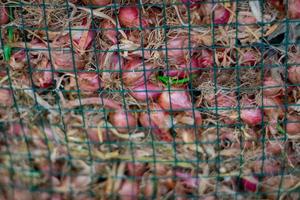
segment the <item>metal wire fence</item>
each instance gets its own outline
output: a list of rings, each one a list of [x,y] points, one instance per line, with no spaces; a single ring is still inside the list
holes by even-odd
[[[300,147],[299,143],[300,123],[300,53],[299,49],[300,29],[300,2],[296,0],[282,1],[246,1],[239,0],[217,1],[178,0],[150,1],[115,1],[43,0],[1,1],[0,28],[1,39],[0,70],[0,114],[1,118],[0,153],[0,199],[211,199],[300,199]]]

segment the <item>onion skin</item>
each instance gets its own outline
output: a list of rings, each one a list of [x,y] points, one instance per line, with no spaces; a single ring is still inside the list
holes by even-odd
[[[214,11],[214,24],[219,24],[217,25],[223,24],[227,24],[229,20],[230,16],[230,12],[224,7],[222,5],[218,5]]]
[[[83,69],[85,65],[85,62],[84,57],[76,53],[72,53],[71,49],[68,49],[68,51],[64,51],[54,50],[52,52],[52,61],[55,68],[55,69],[62,70],[74,70],[73,67],[73,54],[74,56],[74,63],[76,68],[79,69]]]
[[[140,13],[138,7],[123,7],[119,9],[119,21],[121,25],[128,28],[132,28],[137,27],[135,28],[142,27],[146,27],[148,24],[146,20],[142,18],[140,23],[139,15]]]
[[[13,103],[13,95],[11,90],[9,89],[0,88],[0,105],[9,107],[13,105],[14,101]]]
[[[129,162],[128,164],[127,162],[127,166],[128,174],[129,176],[140,177],[143,175],[146,170],[146,165],[143,163],[135,163]]]
[[[123,58],[116,53],[113,53],[112,55],[108,57],[108,62],[104,64],[107,54],[99,54],[98,60],[98,64],[100,65],[98,68],[103,70],[101,79],[103,84],[104,85],[105,85],[112,80],[113,80],[118,77],[119,77],[119,73],[124,63],[124,62]],[[108,86],[109,88],[109,85]]]
[[[299,135],[300,133],[300,116],[296,115],[288,115],[287,118],[288,121],[286,125],[286,132],[290,135]]]
[[[191,125],[193,129],[194,124],[196,126],[201,126],[202,124],[202,117],[200,111],[199,111],[195,109],[194,111],[192,110],[187,111],[177,114],[175,118],[177,124],[178,123],[189,125]]]
[[[241,55],[241,58],[239,62],[242,66],[255,66],[258,61],[259,63],[259,58],[257,57],[256,56],[254,51],[249,51],[245,52],[245,53]],[[255,20],[255,22],[249,22],[249,24],[252,23],[256,23],[256,18],[254,18]]]
[[[105,30],[101,31],[103,32],[103,36],[105,37],[113,43],[111,44],[117,44],[118,40],[117,39],[117,34],[118,34],[116,30],[116,26],[109,20],[105,20],[107,19],[103,20],[101,24],[101,28]]]
[[[243,121],[250,126],[254,126],[258,125],[262,123],[262,118],[263,114],[260,108],[250,108],[251,107],[253,106],[251,100],[250,100],[246,98],[241,100],[243,101],[242,102],[243,106],[248,107],[250,107],[248,108],[242,108],[240,112],[240,116]]]
[[[290,18],[293,19],[300,19],[300,0],[288,0],[288,13]]]
[[[133,130],[136,129],[137,125],[137,120],[135,116],[130,112],[121,110],[116,110],[118,111],[112,112],[110,113],[109,118],[110,123],[117,129],[119,133],[128,133]]]
[[[2,6],[0,6],[0,25],[3,25],[8,23],[9,21],[8,9],[6,7]]]
[[[214,63],[213,59],[213,55],[211,51],[204,49],[202,50],[201,51],[201,55],[202,56],[198,57],[198,66],[203,69],[212,69]]]
[[[95,92],[100,89],[100,83],[99,74],[97,72],[91,71],[93,72],[84,72],[78,73],[78,79],[77,77],[78,84],[80,91],[89,92]]]
[[[268,118],[269,119],[268,124],[269,122],[268,128],[272,134],[277,134],[277,132],[278,132],[276,128],[278,119],[284,116],[284,111],[283,109],[281,100],[277,97],[265,97],[264,95],[263,100],[263,104],[260,106],[263,106],[263,110],[265,114]]]
[[[265,107],[263,108],[264,112],[270,119],[274,119],[276,122],[278,118],[283,116],[284,114],[283,108],[282,107],[282,103],[280,99],[275,97],[263,97],[263,104],[261,106]]]
[[[277,155],[281,153],[284,149],[282,148],[284,148],[284,144],[282,142],[280,145],[278,141],[272,141],[271,143],[271,141],[267,143],[266,148],[267,153],[269,153],[273,155]]]
[[[296,84],[300,84],[300,65],[295,65],[291,66],[288,70],[288,78],[291,83]],[[300,55],[297,55],[293,61],[293,62],[298,64],[299,62],[300,64]]]
[[[48,60],[45,60],[38,64],[37,69],[37,71],[34,71],[32,74],[33,82],[35,85],[36,86],[40,88],[47,88],[53,84],[54,82],[52,78],[52,74],[50,62],[49,64]],[[45,70],[46,71],[43,71],[41,70]],[[56,75],[55,73],[54,76]]]
[[[142,84],[149,79],[149,78],[152,73],[151,69],[155,68],[150,64],[146,64],[145,62],[143,67],[143,61],[140,59],[134,59],[129,61],[128,61],[123,68],[122,78],[125,85],[128,86],[138,86]]]
[[[284,7],[285,7],[283,3],[283,0],[268,0],[269,3],[273,6],[280,11],[284,11]]]
[[[131,88],[131,90],[130,95],[134,97],[136,100],[145,102],[146,101],[150,100],[153,101],[157,99],[161,93],[161,92],[163,89],[163,88],[148,81],[145,86],[145,84],[144,84],[134,87]],[[147,85],[147,89],[146,91],[146,87]]]
[[[251,126],[255,126],[261,124],[262,120],[262,115],[263,115],[262,111],[258,108],[254,109],[250,109],[242,110],[241,113],[241,119],[247,124]]]
[[[178,68],[172,68],[168,70],[166,69],[164,73],[165,76],[176,77],[180,78],[189,77],[190,74],[197,74],[199,71],[198,59],[194,57],[193,57],[190,62],[186,63],[182,63],[182,64],[175,66]]]
[[[263,85],[264,85],[263,94],[266,96],[276,96],[280,95],[282,91],[282,87],[280,83],[272,78],[273,77],[268,77],[266,78],[265,79]]]
[[[26,54],[25,50],[20,50],[20,51],[13,53],[10,59],[9,63],[12,68],[12,69],[16,70],[17,69],[21,69],[25,67],[26,59]]]
[[[83,3],[87,5],[101,6],[105,6],[110,4],[111,2],[111,0],[82,0]]]
[[[120,199],[121,200],[138,200],[139,184],[135,181],[124,180],[122,185],[118,192]]]
[[[257,189],[258,183],[258,179],[256,177],[250,176],[246,176],[248,177],[243,177],[242,179],[242,183],[245,190],[251,192],[255,192]]]
[[[280,165],[277,161],[269,159],[264,159],[264,160],[262,164],[262,160],[255,161],[253,164],[253,169],[256,174],[260,174],[262,173],[266,175],[266,176],[275,175],[279,173],[280,171]],[[262,169],[262,165],[263,163],[263,168]]]
[[[180,179],[182,184],[186,187],[193,188],[197,188],[199,186],[200,182],[200,178],[196,177],[194,177],[189,173],[176,171],[175,173],[177,178],[178,177]]]
[[[194,45],[192,41],[191,42],[190,47],[189,46],[189,41],[187,37],[179,36],[174,39],[168,40],[167,47],[166,47],[168,51],[167,54],[167,56],[169,64],[172,64],[176,65],[186,63],[189,55],[189,47],[190,49],[191,47],[191,54],[193,53],[193,49]]]
[[[192,109],[192,104],[191,99],[189,95],[186,90],[184,90],[181,88],[170,88],[170,93],[169,91],[165,91],[159,96],[158,101],[159,105],[164,109],[170,111],[175,111],[187,109]]]
[[[206,99],[209,105],[216,107],[227,107],[229,108],[237,106],[237,100],[235,94],[231,93],[230,94],[226,94],[219,92],[221,93],[216,94],[216,97],[215,96],[214,94],[207,97]],[[216,98],[217,104],[216,106],[215,99]]]
[[[79,31],[77,31],[73,30],[74,33],[72,35],[73,42],[75,47],[76,47],[81,51],[79,52],[83,52],[91,46],[92,42],[95,38],[95,32],[91,30],[85,30],[88,28],[84,26],[79,26],[81,27],[73,27],[73,29],[83,29]],[[75,33],[78,32],[77,34]]]
[[[149,106],[150,113],[146,112],[140,114],[139,119],[139,120],[141,124],[144,128],[150,130],[148,129],[152,128],[152,132],[155,134],[158,139],[168,142],[172,141],[172,137],[169,131],[169,130],[172,126],[172,123],[170,115],[163,110],[157,103],[151,103]]]

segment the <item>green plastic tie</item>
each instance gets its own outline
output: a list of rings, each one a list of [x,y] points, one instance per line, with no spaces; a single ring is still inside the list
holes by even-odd
[[[167,76],[158,76],[158,79],[166,85],[171,85],[184,84],[189,82],[190,80],[190,78],[184,78],[182,79],[174,78]],[[194,76],[196,75],[192,75],[192,78],[196,77]]]
[[[6,61],[9,61],[12,53],[12,49],[9,44],[5,44],[7,45],[4,45],[4,57]],[[8,29],[8,36],[9,42],[12,42],[13,40],[13,29],[14,28],[10,27]],[[12,7],[9,7],[9,18],[11,22],[13,19],[13,11]]]

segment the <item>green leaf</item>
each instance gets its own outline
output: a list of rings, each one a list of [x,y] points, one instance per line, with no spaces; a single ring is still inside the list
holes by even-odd
[[[12,50],[10,46],[9,45],[5,45],[4,48],[4,57],[6,61],[9,61],[11,56],[11,52]]]
[[[11,43],[13,39],[13,29],[14,28],[10,27],[8,29],[8,38]],[[9,7],[9,18],[11,22],[14,18],[13,13],[13,8],[11,7]]]
[[[277,123],[277,127],[276,127],[279,133],[284,134],[286,134],[286,131],[281,127],[279,123]]]

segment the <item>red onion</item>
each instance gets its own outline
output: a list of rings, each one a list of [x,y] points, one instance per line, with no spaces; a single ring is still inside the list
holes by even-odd
[[[132,95],[136,100],[141,101],[145,101],[152,100],[152,101],[158,98],[161,93],[161,92],[163,88],[148,81],[146,84],[138,85],[140,86],[132,87],[131,90],[130,95]],[[146,88],[147,85],[147,90]]]
[[[71,109],[79,106],[92,105],[101,105],[108,108],[118,110],[122,109],[121,108],[120,104],[119,104],[115,101],[111,99],[100,97],[87,97],[89,98],[84,98],[73,100],[68,101],[64,106],[67,108]]]
[[[295,19],[300,19],[300,0],[288,0],[288,13],[290,18]]]
[[[103,70],[102,75],[103,84],[105,85],[112,80],[116,78],[121,70],[122,67],[124,62],[123,58],[116,53],[113,53],[112,55],[107,58],[107,62],[105,64],[105,61],[107,54],[99,54],[98,60],[99,68]]]
[[[206,97],[206,99],[209,105],[213,106],[222,107],[229,107],[227,108],[235,107],[237,105],[237,101],[236,96],[234,93],[226,94],[219,92],[216,96],[213,94]],[[215,105],[215,98],[217,102],[217,105]]]
[[[251,126],[259,125],[262,121],[262,113],[260,109],[258,108],[254,109],[251,109],[241,110],[241,119],[247,124]]]
[[[151,69],[155,68],[154,67],[153,65],[149,64],[143,63],[143,61],[139,59],[135,59],[128,61],[124,67],[123,65],[123,70],[122,77],[125,85],[130,86],[137,86],[142,84],[146,81],[147,81],[149,77],[152,73]]]
[[[277,155],[281,153],[283,151],[284,145],[282,142],[281,144],[277,141],[271,141],[267,143],[266,148],[267,153],[274,154],[272,155]]]
[[[282,107],[282,103],[280,99],[275,97],[264,97],[263,100],[263,104],[260,106],[263,106],[263,109],[265,113],[269,118],[275,120],[273,121],[277,121],[278,117],[282,117],[284,114],[283,108]]]
[[[186,63],[187,59],[189,56],[189,49],[191,49],[191,54],[193,53],[193,49],[195,46],[195,44],[191,41],[190,47],[189,44],[189,39],[186,37],[180,36],[176,37],[176,38],[168,40],[167,47],[166,47],[168,51],[167,53],[167,57],[169,64],[174,64],[176,65]]]
[[[24,134],[22,133],[27,134],[29,133],[29,130],[27,126],[23,125],[23,128],[22,125],[20,123],[14,122],[10,124],[8,129],[7,131],[8,135],[10,135],[14,137],[17,136],[21,136]]]
[[[281,94],[283,88],[282,87],[280,83],[272,78],[273,77],[266,77],[263,84],[264,85],[263,94],[266,96],[276,96]]]
[[[300,134],[300,116],[296,115],[288,115],[287,118],[288,122],[287,120],[286,128],[286,132],[291,135],[295,135]]]
[[[37,66],[35,68],[36,72],[35,70],[32,74],[33,83],[38,87],[43,88],[47,88],[53,84],[52,74],[50,62],[49,64],[48,60],[44,60],[37,64]]]
[[[192,106],[191,99],[187,91],[181,88],[170,88],[170,93],[168,90],[163,92],[162,93],[159,97],[158,100],[159,105],[164,109],[169,111],[173,111],[185,109],[192,109]]]
[[[293,66],[289,68],[288,71],[288,77],[291,83],[292,82],[294,84],[300,84],[300,66]]]
[[[282,108],[282,103],[280,99],[275,97],[271,98],[272,97],[264,97],[263,100],[263,104],[262,104],[264,112],[268,118],[269,119],[267,129],[273,134],[277,134],[277,132],[278,132],[276,128],[279,117],[283,117],[284,113],[283,106]]]
[[[148,129],[152,128],[153,133],[158,137],[158,139],[165,141],[172,141],[172,137],[170,134],[169,130],[172,126],[172,122],[169,114],[164,111],[157,103],[151,103],[149,106],[150,113],[146,112],[140,114],[139,120],[141,124],[144,128]]]
[[[77,78],[79,89],[82,91],[91,92],[95,92],[100,89],[100,83],[99,76],[98,72],[90,71],[92,72],[82,72],[78,73],[78,80]]]
[[[130,28],[137,27],[145,27],[149,24],[148,23],[142,16],[142,18],[140,22],[140,13],[138,7],[121,7],[119,10],[119,21],[122,26]]]
[[[73,66],[76,65],[74,66],[78,69],[83,69],[85,65],[85,62],[84,57],[76,53],[72,52],[72,50],[70,49],[63,51],[57,49],[53,49],[55,50],[52,50],[52,54],[51,54],[54,67],[59,70],[72,70],[73,72]],[[73,61],[73,55],[74,57],[74,64]]]
[[[92,42],[95,38],[95,32],[91,30],[90,29],[90,25],[86,25],[84,26],[80,26],[72,27],[72,37],[74,45],[74,47],[77,47],[80,51],[84,51],[90,47]]]
[[[137,120],[135,116],[131,112],[122,110],[118,110],[114,112],[111,112],[109,116],[109,120],[114,127],[121,133],[128,133],[132,130],[134,130],[137,126]]]
[[[101,6],[105,6],[111,3],[111,0],[82,0],[84,4],[88,5]]]
[[[183,185],[191,188],[198,188],[198,187],[200,183],[198,182],[200,182],[199,178],[194,177],[189,173],[182,172],[176,171],[175,173],[178,178],[181,179]]]
[[[254,51],[249,51],[245,52],[245,53],[241,55],[241,58],[239,62],[242,66],[254,66],[259,60],[257,59],[260,59],[256,56]],[[254,19],[256,20],[255,17]],[[255,21],[254,23],[256,23]]]
[[[128,175],[130,176],[133,176],[138,177],[143,175],[146,170],[146,165],[143,163],[135,163],[130,162],[128,163],[127,164]]]
[[[254,172],[258,174],[262,173],[266,175],[267,176],[278,174],[280,171],[280,163],[277,162],[279,161],[268,159],[264,159],[264,161],[260,160],[254,162],[253,164],[253,168]],[[262,169],[262,165],[263,163],[263,167]]]
[[[220,5],[219,5],[215,8],[214,13],[214,24],[227,24],[229,20],[230,16],[230,13],[224,6]]]
[[[7,106],[9,107],[13,105],[13,98],[12,91],[9,89],[0,88],[0,104],[3,106]]]
[[[262,113],[261,109],[257,108],[247,108],[243,109],[242,107],[241,111],[240,116],[243,121],[247,124],[251,126],[259,125],[262,121],[262,117],[263,113]],[[242,104],[246,107],[252,107],[251,102],[249,99],[242,99]]]
[[[138,200],[139,184],[135,181],[124,180],[121,186],[121,187],[118,192],[120,199],[121,200]]]
[[[269,3],[277,9],[281,11],[284,11],[284,7],[285,7],[283,3],[283,0],[268,0],[268,2],[271,2]]]
[[[9,17],[7,8],[3,6],[0,6],[0,25],[3,25],[8,23],[9,21]]]
[[[164,75],[166,76],[182,78],[187,77],[189,77],[190,74],[195,74],[199,72],[198,58],[193,57],[189,63],[183,63],[179,65],[175,66],[178,68],[174,68],[168,69],[170,70],[165,69]]]
[[[259,184],[257,177],[251,176],[246,176],[242,178],[242,183],[243,185],[245,190],[250,192],[254,192],[256,191],[258,187],[258,182]]]
[[[210,69],[212,68],[214,63],[213,60],[213,55],[211,51],[204,49],[203,48],[200,52],[200,57],[198,59],[198,66],[202,68],[203,69]]]
[[[106,20],[103,20],[101,24],[101,28],[105,30],[101,31],[103,32],[103,36],[110,40],[113,44],[117,44],[118,40],[117,39],[117,34],[116,27],[110,20],[104,19]]]
[[[177,114],[175,118],[177,123],[188,124],[186,125],[197,126],[201,126],[202,124],[202,117],[200,111],[196,110],[192,111],[193,110],[188,110],[190,111],[187,111]]]
[[[111,129],[109,129],[101,128],[101,129],[100,133],[98,127],[96,127],[94,126],[100,124],[102,120],[103,120],[101,116],[97,116],[99,117],[94,117],[89,123],[88,125],[87,123],[88,128],[86,130],[87,136],[91,143],[94,144],[99,144],[99,142],[110,141],[108,142],[116,141],[116,139],[112,133],[111,134]],[[92,126],[94,127],[89,127]]]

